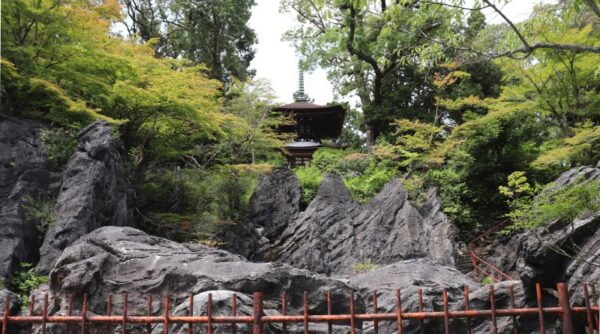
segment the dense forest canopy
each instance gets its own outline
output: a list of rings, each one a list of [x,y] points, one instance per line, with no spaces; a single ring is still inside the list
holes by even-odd
[[[392,177],[399,176],[416,201],[428,186],[439,186],[446,211],[465,232],[509,215],[516,220],[527,216],[526,207],[542,187],[564,170],[577,165],[596,164],[600,157],[600,10],[594,1],[564,1],[536,6],[529,18],[516,24],[502,13],[502,1],[452,1],[282,0],[281,9],[296,14],[299,25],[285,35],[301,55],[305,69],[325,68],[339,95],[357,94],[362,108],[349,110],[343,135],[336,144],[346,148],[318,150],[312,165],[296,170],[304,189],[304,203],[312,198],[324,172],[338,172],[359,201],[367,201]],[[38,119],[52,125],[54,133],[45,137],[55,160],[63,162],[77,130],[97,118],[114,123],[117,137],[123,141],[137,194],[136,218],[150,230],[176,239],[195,240],[207,238],[216,224],[238,221],[260,173],[283,163],[279,151],[286,139],[274,131],[281,120],[271,112],[275,99],[268,82],[254,79],[250,63],[255,54],[256,34],[247,24],[255,1],[108,0],[92,2],[77,0],[2,0],[2,113]],[[494,11],[506,20],[500,24],[488,24],[482,11]],[[588,188],[568,194],[591,194]]]

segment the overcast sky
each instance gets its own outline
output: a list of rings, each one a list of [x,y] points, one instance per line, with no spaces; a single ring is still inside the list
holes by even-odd
[[[279,13],[279,0],[256,0],[257,4],[252,11],[252,16],[249,24],[255,30],[258,37],[258,44],[256,48],[256,55],[250,66],[256,70],[256,77],[269,79],[276,93],[278,100],[283,103],[291,102],[293,92],[297,90],[298,73],[297,66],[299,58],[290,44],[281,40],[283,33],[295,25],[295,15]],[[324,70],[319,69],[311,73],[305,73],[305,92],[319,104],[324,104],[334,100],[334,95],[332,86],[328,81]],[[514,0],[503,7],[503,11],[513,22],[518,22],[527,18],[531,12],[534,5],[540,2],[531,0]],[[488,23],[501,23],[503,19],[489,9],[485,11]],[[343,97],[337,101],[348,101],[354,103],[355,99]]]

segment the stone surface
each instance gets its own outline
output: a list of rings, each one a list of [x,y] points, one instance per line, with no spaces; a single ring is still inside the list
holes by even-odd
[[[129,292],[129,314],[146,314],[146,294],[154,294],[153,313],[162,315],[161,296],[169,292],[172,305],[177,305],[176,309],[183,310],[190,291],[198,302],[206,300],[206,292],[211,292],[216,299],[227,299],[231,291],[238,292],[241,311],[246,310],[247,301],[255,291],[263,291],[265,295],[265,314],[271,314],[281,309],[279,299],[283,290],[288,291],[288,309],[290,313],[301,313],[302,292],[307,289],[312,313],[326,313],[325,292],[331,290],[334,306],[333,313],[349,312],[348,294],[349,286],[343,282],[281,264],[263,263],[252,263],[237,255],[196,244],[182,244],[148,235],[136,229],[125,227],[102,227],[88,234],[64,250],[50,274],[49,290],[52,302],[50,306],[50,314],[64,313],[66,305],[59,300],[71,292],[75,297],[75,309],[81,308],[81,295],[86,292],[90,297],[88,312],[99,314],[105,312],[105,302],[109,293],[113,294],[114,310],[121,310],[123,305],[121,293]],[[215,310],[228,310],[229,304],[223,301]],[[364,310],[363,302],[357,301],[357,313]],[[204,306],[197,304],[199,313]]]
[[[534,305],[535,297],[535,283],[539,282],[546,291],[554,291],[558,282],[566,282],[569,286],[571,302],[576,305],[584,305],[583,294],[584,283],[600,281],[600,212],[587,214],[571,222],[565,222],[555,221],[536,229],[517,233],[499,238],[488,247],[487,260],[497,265],[504,271],[522,280],[524,289],[529,303]],[[562,187],[581,181],[586,182],[600,178],[600,168],[582,166],[567,171],[559,176],[555,182],[555,187]],[[557,302],[553,293],[544,293],[544,297],[551,305]],[[575,318],[575,326],[579,329],[583,328],[583,318]]]
[[[36,262],[39,256],[38,251],[41,239],[38,235],[35,221],[27,218],[24,207],[29,203],[31,199],[36,199],[48,190],[50,182],[50,174],[48,160],[40,135],[43,125],[36,121],[10,117],[4,118],[0,117],[0,274],[0,278],[10,279],[12,274],[21,262]]]
[[[40,273],[44,274],[50,271],[63,249],[84,235],[102,226],[113,225],[120,226],[129,224],[130,214],[127,203],[128,189],[119,152],[119,145],[113,137],[112,127],[104,121],[97,121],[81,130],[78,136],[79,144],[76,151],[69,160],[63,173],[59,193],[54,209],[55,218],[45,236],[40,252],[41,256],[37,268]]]
[[[11,291],[3,288],[0,291],[0,312],[4,312],[5,305],[7,297],[10,298],[10,302],[8,308],[9,315],[16,315],[19,313],[20,307],[17,295]],[[7,329],[7,334],[14,334],[18,333],[19,328],[15,325],[10,325]]]
[[[400,288],[401,296],[401,303],[403,312],[415,312],[419,311],[418,290],[422,288],[424,310],[443,310],[442,290],[446,288],[452,306],[462,299],[464,287],[474,290],[479,288],[478,284],[454,268],[447,267],[426,259],[413,259],[402,261],[389,265],[350,278],[350,284],[356,286],[363,300],[371,300],[373,290],[377,290],[378,302],[378,312],[393,313],[397,311],[396,290]],[[438,319],[433,320],[429,319],[423,322],[423,327],[426,333],[443,333],[443,323]],[[403,325],[404,333],[420,333],[419,322],[415,320],[404,320]],[[396,331],[396,322],[385,322],[379,323],[380,333],[391,333]],[[374,333],[373,322],[365,322],[363,329],[365,333]],[[372,310],[370,302],[368,310]]]
[[[455,262],[455,244],[457,237],[456,229],[440,209],[440,203],[435,189],[428,191],[426,203],[419,207],[413,206],[408,200],[408,194],[398,179],[391,180],[377,196],[368,203],[363,205],[355,202],[340,178],[332,174],[327,174],[324,179],[315,198],[304,211],[298,214],[276,240],[265,251],[265,259],[284,262],[296,267],[327,274],[351,274],[356,264],[367,263],[386,264],[413,258],[427,258],[443,265],[453,266]]]
[[[264,247],[268,247],[270,243],[276,239],[300,210],[301,188],[297,178],[292,170],[285,168],[277,168],[266,175],[262,175],[258,185],[249,202],[249,213],[245,224],[228,225],[218,232],[217,240],[224,242],[223,247],[226,249],[254,260],[263,260]]]

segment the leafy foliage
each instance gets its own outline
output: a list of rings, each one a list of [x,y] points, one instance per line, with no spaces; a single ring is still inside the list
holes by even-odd
[[[25,217],[30,220],[34,222],[37,229],[39,233],[39,237],[43,238],[50,225],[54,222],[55,217],[53,212],[55,201],[51,198],[46,198],[42,196],[35,197],[27,196],[27,203],[22,206],[25,213]]]
[[[123,2],[127,10],[127,19],[123,21],[131,37],[135,38],[140,37],[144,43],[154,39],[160,41],[155,50],[158,56],[174,58],[184,57],[196,64],[204,63],[208,68],[209,76],[214,79],[229,83],[231,77],[245,80],[253,75],[253,71],[248,69],[255,52],[253,47],[256,42],[255,32],[247,25],[251,15],[250,9],[255,4],[253,0],[213,0],[193,2],[185,1],[125,0]]]
[[[311,165],[303,167],[296,168],[295,172],[299,179],[302,189],[302,203],[307,206],[316,195],[320,184],[323,178],[326,173],[333,173],[341,176],[346,186],[352,194],[354,199],[360,202],[366,202],[378,193],[388,181],[390,181],[396,174],[395,163],[389,160],[376,158],[363,153],[337,149],[321,148],[315,152]]]
[[[594,180],[587,182],[579,182],[566,186],[557,186],[551,183],[544,188],[536,197],[527,196],[522,198],[515,199],[511,201],[511,212],[507,215],[514,221],[512,228],[535,228],[556,221],[564,222],[568,223],[583,215],[600,212],[600,180]]]
[[[49,161],[55,170],[64,166],[77,147],[78,143],[73,130],[59,128],[43,129],[40,136],[45,146]]]
[[[29,304],[29,297],[31,292],[42,284],[48,283],[48,277],[44,275],[40,275],[36,274],[35,269],[31,263],[24,263],[20,263],[20,271],[16,272],[11,281],[14,290],[18,295],[21,304],[26,308]]]

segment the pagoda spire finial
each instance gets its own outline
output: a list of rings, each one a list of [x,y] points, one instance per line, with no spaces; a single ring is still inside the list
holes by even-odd
[[[299,89],[293,95],[295,102],[306,102],[310,100],[308,96],[308,95],[305,94],[304,89],[304,77],[303,70],[301,66],[301,62],[298,63],[299,77],[298,85]]]

